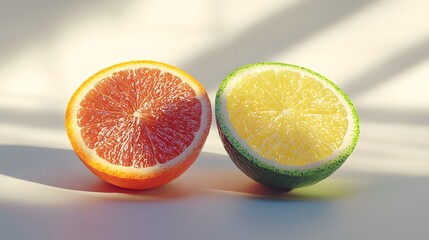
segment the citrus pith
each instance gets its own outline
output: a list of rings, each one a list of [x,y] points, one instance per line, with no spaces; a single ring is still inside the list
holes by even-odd
[[[98,72],[89,78],[75,91],[68,104],[66,114],[66,130],[72,146],[77,155],[88,168],[96,175],[107,182],[121,187],[133,189],[144,189],[158,187],[167,183],[176,178],[189,168],[199,155],[202,149],[208,134],[211,122],[211,106],[207,93],[201,84],[194,78],[179,68],[160,62],[142,60],[122,63],[114,65]]]
[[[234,71],[223,80],[216,94],[215,113],[218,130],[223,144],[232,161],[247,175],[260,183],[274,187],[289,189],[311,185],[327,177],[340,167],[352,152],[356,145],[359,134],[359,120],[357,112],[347,95],[336,85],[325,77],[311,70],[291,64],[271,62],[246,65]]]

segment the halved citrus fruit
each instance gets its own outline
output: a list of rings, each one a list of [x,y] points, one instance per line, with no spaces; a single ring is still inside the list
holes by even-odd
[[[72,146],[80,159],[95,175],[110,183],[121,187],[133,189],[144,189],[158,187],[176,178],[189,168],[199,155],[209,132],[212,117],[211,106],[207,93],[201,84],[190,75],[178,68],[164,63],[149,61],[132,61],[115,65],[100,71],[88,79],[75,91],[68,104],[66,114],[66,130]]]
[[[359,134],[359,120],[357,112],[350,100],[342,90],[327,78],[315,72],[305,68],[285,63],[268,62],[247,65],[237,69],[224,79],[217,92],[215,104],[215,115],[219,133],[224,146],[230,157],[241,170],[250,177],[259,182],[274,187],[288,189],[306,186],[316,183],[330,175],[341,166],[355,148]]]

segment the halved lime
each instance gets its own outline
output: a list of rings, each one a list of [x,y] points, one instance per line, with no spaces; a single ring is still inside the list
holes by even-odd
[[[272,62],[263,62],[244,66],[235,70],[223,80],[217,92],[215,104],[215,114],[219,133],[224,146],[228,154],[235,164],[248,176],[261,183],[273,187],[289,189],[306,186],[316,183],[330,175],[340,167],[353,151],[357,143],[359,135],[359,120],[357,112],[350,99],[340,88],[327,78],[311,70],[298,66],[284,63]]]

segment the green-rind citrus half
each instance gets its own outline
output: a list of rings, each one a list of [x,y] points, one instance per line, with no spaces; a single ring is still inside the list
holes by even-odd
[[[291,64],[275,62],[262,62],[248,65],[238,68],[226,77],[220,85],[216,95],[215,106],[215,116],[219,134],[226,151],[235,164],[247,175],[258,182],[275,188],[291,189],[315,184],[329,176],[339,168],[351,154],[357,143],[360,131],[358,114],[350,99],[340,88],[327,78],[311,70]],[[338,143],[330,145],[327,141],[332,136],[325,136],[332,133]],[[263,126],[259,127],[258,122],[269,121]],[[274,109],[264,106],[264,103],[272,104]],[[330,124],[324,124],[322,119],[327,119]],[[331,109],[330,103],[335,103],[335,108]],[[276,133],[281,130],[290,133]],[[292,140],[284,136],[294,136]],[[291,153],[291,161],[286,153]],[[312,84],[319,89],[314,91]],[[297,116],[304,113],[305,118]],[[265,135],[257,131],[266,131]],[[279,130],[275,129],[278,121]],[[296,110],[298,104],[302,109]],[[285,86],[291,87],[289,92]],[[311,109],[306,109],[302,103]],[[249,124],[248,128],[241,126]],[[275,130],[265,130],[273,127]],[[296,100],[300,103],[293,105]],[[306,122],[299,122],[303,118]],[[322,152],[322,148],[329,149]],[[320,160],[316,156],[323,156]],[[323,111],[326,104],[326,112]],[[232,122],[231,116],[235,117]],[[329,147],[333,148],[330,153]],[[294,144],[298,146],[295,150]]]

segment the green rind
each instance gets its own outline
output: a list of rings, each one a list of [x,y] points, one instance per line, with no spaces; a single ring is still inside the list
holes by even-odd
[[[340,88],[327,78],[311,70],[295,65],[276,62],[264,62],[244,66],[239,68],[226,77],[220,85],[216,95],[215,104],[215,114],[218,131],[225,149],[232,160],[237,166],[241,170],[247,175],[256,181],[266,185],[278,188],[293,189],[293,188],[302,187],[314,184],[326,178],[336,171],[345,161],[353,151],[357,143],[360,134],[358,113],[349,98]],[[223,93],[231,80],[238,74],[249,69],[263,65],[282,66],[291,67],[315,75],[324,80],[329,84],[336,89],[338,93],[342,95],[351,109],[354,122],[354,126],[352,140],[350,145],[339,153],[337,158],[316,167],[304,169],[298,169],[291,167],[291,169],[281,169],[266,163],[260,160],[255,156],[250,154],[231,133],[230,129],[226,126],[224,113],[220,109],[222,105],[221,100]]]

